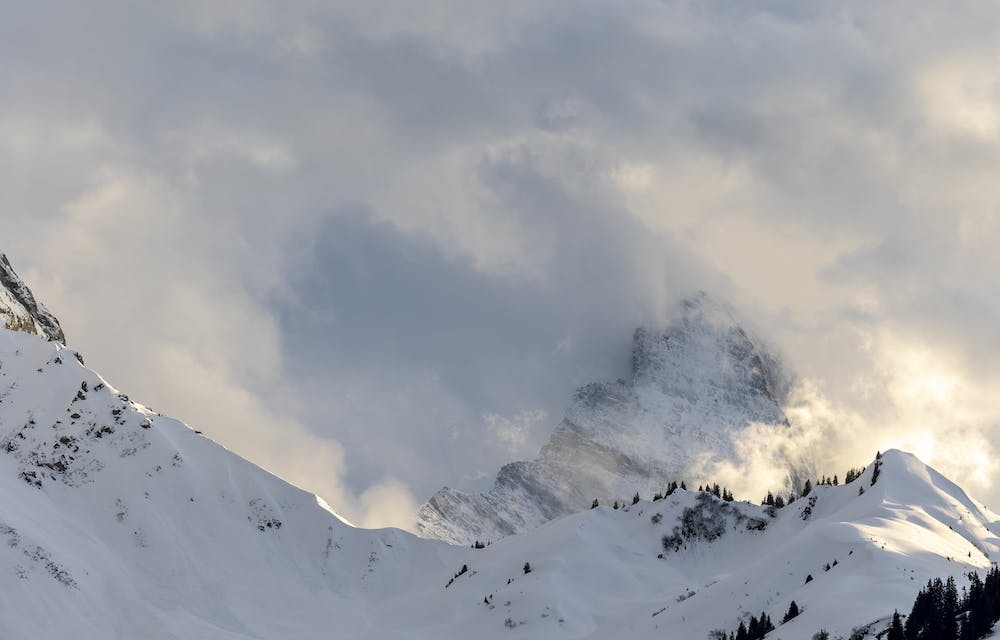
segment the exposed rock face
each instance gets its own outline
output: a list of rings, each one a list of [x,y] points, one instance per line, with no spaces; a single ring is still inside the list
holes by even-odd
[[[17,275],[5,255],[0,254],[0,326],[10,329],[38,335],[50,341],[65,343],[65,336],[57,319],[40,303],[36,301],[31,291]]]
[[[469,495],[446,487],[433,496],[419,511],[418,531],[425,535],[467,545],[474,540],[491,540],[530,529],[562,515],[588,508],[595,497],[603,502],[631,496],[636,490],[646,495],[664,489],[671,480],[704,480],[706,469],[721,461],[738,462],[733,435],[751,423],[788,425],[782,406],[789,385],[777,358],[742,328],[730,309],[702,292],[684,301],[676,318],[662,332],[641,328],[634,333],[631,380],[586,385],[577,390],[565,416],[536,460],[516,462],[503,466],[490,492]]]

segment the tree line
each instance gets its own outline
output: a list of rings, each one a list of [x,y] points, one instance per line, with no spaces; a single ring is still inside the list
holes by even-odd
[[[761,505],[779,508],[792,504],[795,500],[809,496],[815,486],[837,486],[841,484],[837,474],[832,477],[822,475],[814,481],[807,479],[798,495],[793,492],[789,493],[786,497],[769,491],[761,501]],[[698,485],[697,491],[709,493],[727,502],[731,502],[736,500],[733,492],[717,483]],[[671,481],[665,490],[654,493],[651,501],[656,502],[671,496],[678,490],[688,490],[685,482]],[[850,468],[844,476],[843,484],[850,484],[859,478],[866,468]],[[874,463],[871,485],[874,485],[878,478],[881,464],[881,453],[877,451]],[[613,509],[624,508],[628,503],[624,500],[616,500],[612,504]],[[636,491],[631,500],[633,506],[640,501],[640,493]],[[599,498],[594,498],[591,505],[592,509],[600,506]],[[859,494],[864,492],[862,487]]]
[[[970,585],[959,595],[954,579],[950,577],[943,582],[940,578],[929,581],[917,595],[909,615],[904,624],[898,612],[895,613],[886,640],[980,640],[989,634],[994,624],[1000,621],[1000,569],[994,565],[986,574],[985,580],[974,572],[968,574]]]

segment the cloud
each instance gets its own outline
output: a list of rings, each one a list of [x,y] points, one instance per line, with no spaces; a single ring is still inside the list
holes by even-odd
[[[362,527],[372,528],[388,526],[393,526],[406,529],[413,529],[415,525],[414,515],[417,509],[418,505],[407,486],[398,480],[390,478],[368,488],[359,496],[363,507],[364,518],[357,523]]]
[[[519,410],[515,415],[509,418],[498,414],[487,414],[483,416],[483,420],[496,439],[508,449],[508,455],[516,459],[532,456],[535,451],[525,451],[524,447],[531,432],[549,418],[548,413],[543,410]]]
[[[931,343],[887,332],[861,338],[870,354],[872,365],[853,381],[852,393],[861,400],[851,406],[833,401],[815,380],[799,379],[791,390],[785,410],[791,426],[752,424],[731,435],[738,455],[737,461],[719,463],[707,468],[703,480],[717,481],[735,490],[737,496],[755,499],[776,488],[790,490],[795,480],[789,474],[789,463],[817,478],[821,475],[843,477],[847,470],[868,464],[876,452],[896,447],[913,453],[951,478],[957,478],[973,495],[994,498],[1000,403],[988,390],[993,384],[977,380],[961,368],[960,359]]]
[[[157,5],[65,7],[57,24],[40,4],[10,6],[0,27],[0,53],[9,63],[0,95],[0,210],[6,250],[93,365],[138,399],[193,423],[238,452],[321,494],[348,518],[371,524],[408,521],[412,505],[443,484],[475,490],[512,454],[540,446],[577,384],[622,375],[633,324],[660,322],[676,298],[700,287],[732,299],[813,385],[800,420],[837,446],[815,446],[830,475],[872,444],[913,446],[989,495],[1000,495],[995,468],[950,446],[963,441],[992,452],[997,414],[989,390],[1000,377],[998,255],[1000,201],[996,59],[1000,9],[970,2],[957,9],[922,3],[821,5],[658,2],[478,5],[441,0],[414,9],[410,4],[205,2]]]

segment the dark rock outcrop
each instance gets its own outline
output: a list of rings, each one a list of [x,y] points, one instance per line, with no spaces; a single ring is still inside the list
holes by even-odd
[[[31,291],[16,273],[5,255],[0,254],[0,326],[13,330],[36,334],[48,340],[65,344],[65,335],[57,319],[40,303],[35,298]]]

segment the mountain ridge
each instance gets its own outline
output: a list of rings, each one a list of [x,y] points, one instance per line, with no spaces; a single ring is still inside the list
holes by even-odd
[[[919,588],[930,578],[954,576],[962,587],[969,571],[987,569],[1000,554],[1000,518],[917,457],[893,449],[878,456],[847,485],[816,487],[783,507],[723,500],[709,492],[679,489],[664,498],[578,511],[480,548],[450,545],[395,529],[358,530],[341,519],[319,498],[285,482],[175,420],[153,412],[112,387],[61,342],[0,327],[0,616],[0,637],[18,640],[41,637],[254,640],[273,638],[415,639],[602,638],[715,638],[762,613],[777,621],[795,600],[800,615],[779,626],[773,637],[808,638],[822,627],[839,636],[872,640],[886,629],[893,610],[906,611]]]
[[[0,564],[0,636],[18,639],[39,637],[264,638],[324,638],[335,628],[342,638],[500,638],[661,637],[668,628],[676,637],[701,638],[715,628],[730,629],[763,610],[777,620],[793,598],[804,613],[781,628],[781,637],[808,637],[821,627],[847,635],[852,627],[877,622],[909,603],[925,579],[987,568],[1000,551],[997,517],[914,456],[888,450],[848,486],[821,486],[782,509],[719,499],[709,493],[679,490],[665,499],[577,512],[478,549],[422,539],[400,530],[357,530],[341,520],[316,498],[243,460],[184,425],[133,402],[79,362],[65,346],[21,333],[0,329]]]
[[[633,334],[631,379],[588,384],[577,389],[565,414],[535,459],[510,463],[501,468],[490,491],[469,495],[445,486],[418,510],[418,533],[466,545],[476,540],[492,540],[533,528],[553,518],[589,507],[592,500],[609,501],[639,493],[652,494],[674,480],[702,478],[706,467],[724,461],[737,463],[740,457],[733,440],[743,428],[755,423],[789,425],[782,407],[790,383],[779,358],[760,340],[746,331],[729,306],[702,291],[682,301],[678,314],[662,329],[637,328]],[[788,460],[788,488],[797,487],[813,468],[809,460]]]

